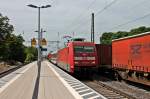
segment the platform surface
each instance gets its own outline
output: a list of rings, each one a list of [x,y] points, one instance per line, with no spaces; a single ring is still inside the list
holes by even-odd
[[[39,88],[36,88],[38,72],[36,62],[33,63],[28,65],[18,70],[14,73],[10,74],[13,75],[11,79],[11,75],[8,80],[8,77],[7,76],[8,81],[2,87],[1,85],[0,92],[0,99],[75,99],[74,97],[64,85],[58,78],[54,73],[48,66],[45,62],[42,62],[41,70],[40,75],[39,84]],[[0,81],[4,81],[4,77],[3,79],[2,77]]]
[[[37,62],[34,62],[27,65],[8,75],[1,78],[0,79],[0,99],[107,99],[101,95],[81,82],[65,72],[54,65],[47,61],[43,61],[40,68],[37,66]]]
[[[54,73],[51,69],[46,63],[47,62],[43,62],[41,69],[40,81],[39,92],[38,99],[75,99],[69,91],[59,79],[57,75],[55,74]]]

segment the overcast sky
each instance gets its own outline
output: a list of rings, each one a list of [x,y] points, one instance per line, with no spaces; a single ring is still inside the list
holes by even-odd
[[[38,14],[38,10],[25,6],[29,4],[40,5],[38,6],[43,5],[49,4],[53,6],[52,7],[47,9],[42,9],[41,12],[41,27],[48,32],[44,33],[44,38],[45,36],[47,40],[57,40],[58,38],[58,32],[60,33],[60,37],[64,36],[65,35],[71,35],[72,37],[72,32],[76,33],[75,34],[75,37],[84,37],[90,40],[91,13],[94,12],[95,14],[103,9],[105,6],[110,4],[113,0],[1,0],[0,3],[0,11],[4,16],[8,16],[12,25],[14,25],[15,29],[14,33],[18,34],[25,33],[21,35],[23,35],[26,41],[29,41],[32,37],[36,37],[37,35],[38,34],[33,31],[37,30]],[[147,17],[141,20],[128,24],[121,27],[113,28],[118,25],[143,16],[149,13],[150,13],[150,0],[116,0],[116,2],[95,17],[95,24],[96,42],[99,43],[99,35],[104,32],[111,31],[125,30],[129,30],[129,29],[141,26],[149,26],[150,24],[150,16]]]

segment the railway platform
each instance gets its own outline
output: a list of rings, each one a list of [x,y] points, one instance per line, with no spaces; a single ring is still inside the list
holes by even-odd
[[[1,78],[0,79],[0,99],[106,99],[106,98],[95,91],[76,79],[71,76],[60,69],[49,62],[47,61],[43,61],[40,68],[35,64],[38,62],[34,62],[27,65],[5,76]]]

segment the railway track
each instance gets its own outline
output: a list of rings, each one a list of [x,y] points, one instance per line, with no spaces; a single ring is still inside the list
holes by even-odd
[[[83,83],[95,90],[99,93],[105,96],[106,98],[111,99],[136,99],[136,98],[125,93],[119,90],[113,88],[107,85],[102,83],[99,81],[93,80],[95,81],[82,81]]]
[[[96,74],[94,74],[92,81],[91,79],[87,77],[83,77],[83,79],[81,76],[75,77],[82,82],[96,91],[104,96],[109,99],[149,99],[149,95],[150,96],[148,92],[149,91],[143,90],[142,89],[142,88],[135,87],[124,83],[123,82],[119,83],[120,82],[114,81],[113,81],[111,76],[111,79],[108,77],[101,76]],[[55,65],[53,62],[52,63]]]
[[[24,66],[25,65],[27,64],[22,64],[24,65],[17,66],[13,68],[6,70],[2,72],[0,72],[0,78],[1,78],[9,74],[10,73],[11,73],[20,68]]]

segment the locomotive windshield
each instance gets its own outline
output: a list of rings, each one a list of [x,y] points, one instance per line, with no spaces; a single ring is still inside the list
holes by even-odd
[[[74,49],[75,52],[94,52],[94,46],[75,46]]]

